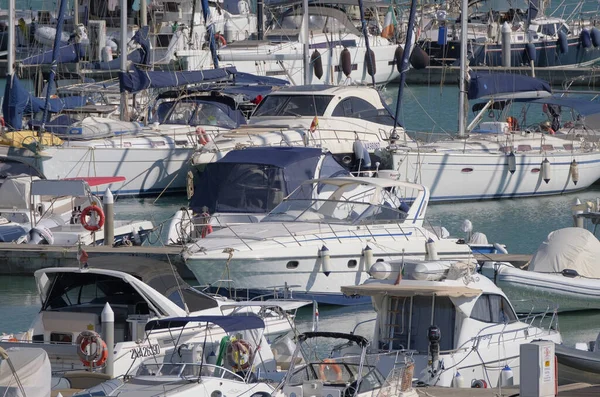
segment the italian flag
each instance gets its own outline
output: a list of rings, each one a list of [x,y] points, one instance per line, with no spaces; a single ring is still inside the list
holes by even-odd
[[[388,10],[385,17],[383,27],[381,34],[381,37],[388,39],[394,38],[395,26],[397,22],[395,16],[392,6],[389,6]]]

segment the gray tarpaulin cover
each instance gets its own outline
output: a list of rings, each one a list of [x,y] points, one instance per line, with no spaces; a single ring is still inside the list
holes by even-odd
[[[27,396],[44,397],[50,397],[51,393],[51,365],[47,354],[43,349],[37,348],[9,348],[7,352]],[[13,397],[22,397],[23,394],[17,384],[13,373],[6,360],[0,360],[0,396]]]
[[[540,246],[530,262],[529,269],[531,271],[550,273],[558,273],[565,269],[571,269],[575,270],[582,276],[593,278],[600,278],[600,242],[592,233],[585,229],[581,228],[570,227],[554,231],[549,234],[547,238]]]

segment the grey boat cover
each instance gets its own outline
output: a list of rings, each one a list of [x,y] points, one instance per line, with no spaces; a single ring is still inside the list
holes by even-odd
[[[47,354],[42,348],[28,348],[24,349],[14,348],[8,348],[7,352],[25,392],[24,396],[16,381],[15,376],[12,371],[6,360],[0,359],[0,396],[11,397],[33,396],[40,397],[50,397],[51,393],[51,365]]]
[[[560,273],[564,269],[572,269],[577,271],[579,275],[591,278],[600,278],[600,266],[598,266],[598,258],[600,258],[600,242],[592,233],[585,229],[581,228],[570,227],[554,231],[549,234],[547,238],[540,246],[530,262],[529,271],[533,271],[545,273]]]

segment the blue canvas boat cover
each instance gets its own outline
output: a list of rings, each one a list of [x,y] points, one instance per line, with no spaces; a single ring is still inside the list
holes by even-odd
[[[471,74],[468,91],[468,99],[471,100],[486,97],[509,95],[517,93],[526,93],[531,92],[533,97],[539,97],[540,92],[547,94],[551,94],[551,87],[546,81],[522,75],[505,73],[495,73],[477,72]]]
[[[134,93],[151,88],[164,88],[175,87],[206,82],[211,82],[228,79],[231,74],[236,73],[235,67],[227,67],[227,68],[193,71],[181,71],[177,72],[163,71],[144,71],[137,68],[134,68],[126,73],[119,72],[120,87],[122,92],[125,91]]]
[[[78,44],[71,44],[60,47],[58,51],[57,63],[74,63],[85,57],[86,53],[86,47]],[[28,57],[20,61],[20,65],[38,65],[51,64],[52,62],[53,50],[49,50],[40,54]]]
[[[193,211],[200,213],[205,205],[210,213],[268,213],[302,183],[317,176],[321,177],[348,176],[349,172],[337,162],[330,153],[324,154],[320,149],[300,147],[257,147],[230,151],[221,160],[207,165],[200,177],[196,179],[194,194],[189,204]],[[325,155],[319,175],[316,175],[319,159]]]
[[[264,329],[265,325],[263,320],[259,317],[255,315],[239,316],[218,316],[201,316],[179,317],[175,317],[149,321],[145,327],[146,331],[150,331],[158,329],[173,328],[178,328],[183,327],[189,323],[209,323],[217,325],[227,333],[231,333],[241,331],[255,329]]]
[[[8,76],[6,84],[4,98],[2,106],[2,111],[6,125],[10,129],[18,130],[22,128],[23,120],[23,115],[31,113],[36,113],[45,109],[46,105],[45,100],[34,96],[25,89],[16,75]],[[48,101],[48,112],[58,113],[64,109],[71,109],[83,106],[87,101],[87,97],[77,96],[60,98],[53,98]]]
[[[587,116],[600,113],[600,104],[596,101],[592,101],[579,98],[557,97],[549,97],[545,98],[542,98],[529,101],[525,101],[528,103],[537,104],[542,104],[555,105],[570,108],[575,110],[583,116]]]

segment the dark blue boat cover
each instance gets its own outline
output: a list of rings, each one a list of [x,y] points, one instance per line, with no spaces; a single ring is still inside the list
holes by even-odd
[[[58,51],[57,63],[74,63],[85,57],[86,53],[85,47],[78,44],[71,44],[60,47]],[[52,60],[53,50],[49,50],[39,54],[23,59],[19,64],[26,65],[36,65],[51,64]]]
[[[207,164],[201,176],[195,179],[194,194],[189,205],[196,213],[201,213],[203,205],[207,207],[210,213],[265,213],[270,211],[303,182],[316,177],[348,176],[349,172],[340,165],[329,152],[325,154],[319,149],[300,147],[258,147],[230,151],[218,162]],[[317,176],[317,165],[322,155],[326,156],[322,164],[320,172]]]
[[[177,328],[183,327],[189,323],[210,323],[218,326],[228,333],[246,330],[257,329],[263,329],[265,326],[264,321],[259,317],[255,315],[233,316],[221,316],[213,315],[210,316],[173,317],[150,321],[146,324],[145,329],[147,331],[151,331],[156,329]]]
[[[597,101],[592,101],[579,98],[557,97],[548,97],[546,98],[542,98],[529,101],[526,101],[527,103],[555,105],[573,109],[583,116],[586,116],[600,113],[600,105]]]
[[[119,72],[120,88],[122,93],[124,91],[134,93],[151,88],[164,88],[175,87],[206,82],[211,82],[228,79],[231,74],[236,73],[236,69],[232,67],[217,69],[194,71],[181,71],[177,72],[163,71],[144,71],[134,67],[134,68],[126,73]]]
[[[472,72],[469,83],[468,94],[468,99],[471,100],[494,95],[519,93],[541,91],[551,93],[551,87],[546,81],[526,76],[516,74],[500,73]]]
[[[12,130],[17,130],[22,128],[23,118],[24,114],[36,113],[45,109],[45,100],[34,96],[27,91],[16,75],[8,77],[6,82],[4,98],[2,106],[2,111],[5,122],[8,128]],[[58,113],[64,109],[70,109],[80,107],[86,104],[88,98],[79,96],[71,96],[73,97],[55,98],[51,98],[48,102],[48,112]]]

